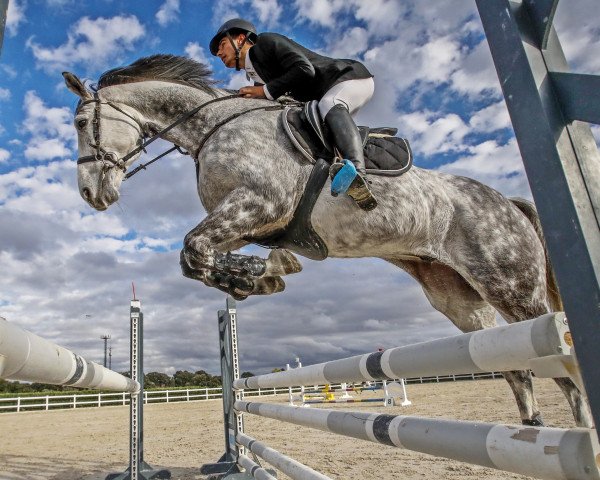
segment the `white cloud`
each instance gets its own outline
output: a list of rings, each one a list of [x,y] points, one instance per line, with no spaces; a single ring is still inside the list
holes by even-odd
[[[432,83],[446,83],[451,75],[460,66],[461,51],[459,41],[450,36],[446,36],[433,39],[421,45],[408,42],[402,39],[390,40],[376,46],[367,51],[364,56],[366,64],[379,80],[383,82],[388,82],[398,91],[404,90],[416,83],[421,83],[424,87]]]
[[[277,24],[281,15],[284,9],[279,5],[277,0],[253,0],[252,5],[253,9],[257,12],[258,16],[259,22],[271,27]]]
[[[298,17],[301,19],[306,19],[312,23],[318,24],[318,25],[331,27],[336,24],[336,14],[344,8],[347,2],[343,0],[295,0],[294,4],[298,11]]]
[[[66,5],[75,3],[75,0],[45,0],[47,4],[51,7],[63,7]]]
[[[26,3],[21,0],[12,0],[8,2],[8,7],[6,21],[6,29],[9,36],[13,37],[17,35],[19,26],[25,21],[25,13]]]
[[[71,152],[64,142],[56,138],[47,139],[35,138],[29,142],[24,152],[25,157],[32,160],[49,160],[57,158],[63,158],[69,156]]]
[[[10,99],[11,97],[11,93],[9,89],[4,88],[0,87],[0,101],[5,101]]]
[[[397,36],[399,31],[398,26],[407,10],[407,4],[394,0],[372,0],[368,2],[360,1],[354,3],[354,10],[356,18],[366,23],[368,32],[371,37],[383,37],[391,35]]]
[[[1,71],[5,74],[7,79],[12,79],[16,78],[17,74],[17,71],[12,67],[6,64],[0,64],[0,71]]]
[[[345,31],[332,50],[327,52],[327,55],[337,58],[355,58],[367,49],[368,43],[368,32],[364,28],[358,27],[354,27]]]
[[[500,87],[489,49],[488,42],[484,39],[471,50],[464,58],[457,69],[452,73],[450,78],[452,87],[455,90],[470,97],[474,97],[485,92],[490,92],[496,97],[501,98],[501,92]]]
[[[10,157],[10,153],[8,150],[1,148],[0,149],[0,164],[2,163],[6,163]]]
[[[563,47],[568,63],[574,71],[591,74],[600,74],[600,57],[598,53],[600,46],[600,30],[598,23],[597,16],[591,13],[597,10],[598,6],[597,0],[580,0],[576,2],[559,2],[555,17],[554,24]]]
[[[159,25],[163,27],[177,20],[180,9],[180,0],[166,0],[162,5],[156,14],[156,18]]]
[[[186,46],[184,50],[186,55],[190,58],[198,62],[208,65],[211,63],[211,59],[206,55],[205,49],[196,42],[189,42]]]
[[[238,89],[244,86],[247,86],[251,84],[248,80],[244,71],[242,71],[233,73],[230,75],[229,80],[225,87],[225,88],[230,89]]]
[[[67,107],[47,107],[33,90],[26,93],[23,106],[25,111],[25,119],[22,126],[30,135],[24,154],[29,160],[48,160],[56,158],[63,158],[69,156],[76,140],[76,133],[72,123],[72,114]]]
[[[470,177],[480,181],[500,191],[507,196],[518,196],[526,198],[532,198],[516,141],[513,137],[507,144],[499,144],[494,141],[487,141],[477,145],[469,147],[463,156],[454,162],[441,166],[439,170],[448,173]]]
[[[435,113],[427,111],[409,113],[401,116],[400,118],[404,127],[402,134],[411,140],[412,149],[425,155],[432,155],[442,153],[466,151],[467,146],[463,144],[463,139],[469,132],[469,128],[465,123],[458,115],[451,113],[441,116]]]
[[[32,37],[27,41],[27,45],[32,51],[38,66],[50,72],[55,72],[81,63],[89,68],[105,68],[109,62],[113,62],[121,57],[125,51],[130,51],[134,50],[136,42],[145,36],[145,28],[134,15],[92,19],[84,16],[69,29],[67,42],[55,48],[42,46],[36,43]]]
[[[238,12],[237,8],[242,6],[241,5],[239,0],[221,0],[213,5],[213,23],[217,26],[219,26],[226,21],[232,18],[238,18],[243,16]]]
[[[26,114],[26,118],[23,125],[30,133],[45,133],[51,135],[58,135],[63,138],[74,138],[75,134],[75,130],[71,123],[72,119],[72,112],[66,107],[47,107],[41,98],[37,95],[35,91],[28,91],[25,96],[24,103],[24,109]]]
[[[510,118],[503,98],[501,101],[494,103],[487,107],[475,113],[470,119],[469,124],[473,132],[484,133],[489,133],[498,130],[511,127]]]

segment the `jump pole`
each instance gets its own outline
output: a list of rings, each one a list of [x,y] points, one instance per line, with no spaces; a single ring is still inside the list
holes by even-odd
[[[134,290],[134,298],[130,303],[130,370],[132,379],[141,385],[139,391],[130,395],[130,460],[128,469],[122,473],[107,475],[106,480],[130,480],[171,479],[171,473],[167,470],[156,470],[144,461],[143,448],[143,387],[144,383],[143,362],[143,313],[141,309],[141,301],[135,298]]]
[[[389,415],[356,411],[317,409],[306,409],[275,404],[239,401],[235,403],[235,410],[363,440],[483,466],[540,478],[557,480],[572,479],[600,479],[596,461],[600,449],[594,430],[581,428],[564,429],[544,427],[537,428],[520,425],[499,425],[489,423]]]
[[[337,360],[286,371],[256,376],[234,381],[235,390],[282,387],[330,383],[369,381],[400,378],[425,377],[431,375],[445,375],[531,369],[539,378],[560,377],[571,377],[576,384],[581,384],[576,362],[571,354],[569,330],[564,313],[558,312],[543,315],[535,319],[440,339]]]
[[[74,387],[128,392],[132,394],[141,390],[141,385],[134,378],[128,378],[97,363],[89,361],[67,349],[19,327],[15,324],[11,323],[0,317],[0,378]]]

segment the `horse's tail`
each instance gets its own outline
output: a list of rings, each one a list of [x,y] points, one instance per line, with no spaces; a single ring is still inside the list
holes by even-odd
[[[544,251],[546,262],[546,272],[547,292],[548,298],[552,311],[564,311],[564,309],[553,268],[551,264],[539,216],[533,203],[527,200],[520,198],[510,198],[509,200],[525,215],[532,225],[542,244]]]

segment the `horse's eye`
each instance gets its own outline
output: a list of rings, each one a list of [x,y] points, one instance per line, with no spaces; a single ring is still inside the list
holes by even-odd
[[[88,122],[87,119],[83,119],[78,121],[77,120],[77,124],[78,128],[82,129],[83,128],[87,125]]]

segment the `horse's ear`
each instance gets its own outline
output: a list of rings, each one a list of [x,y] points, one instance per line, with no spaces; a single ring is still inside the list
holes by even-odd
[[[86,89],[83,83],[77,76],[69,72],[63,72],[62,74],[65,80],[66,85],[68,89],[77,95],[83,100],[91,99],[92,97],[91,93]]]

